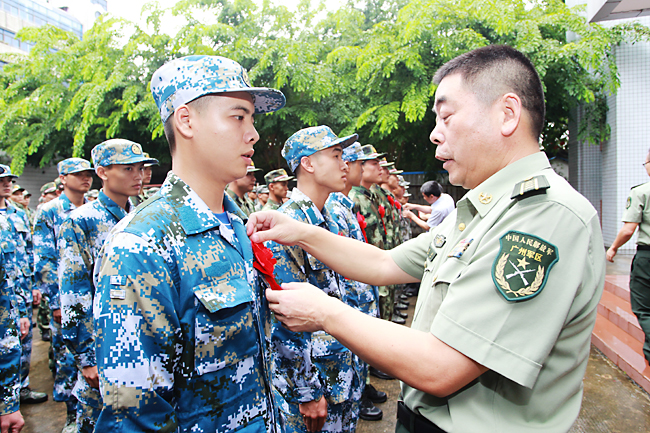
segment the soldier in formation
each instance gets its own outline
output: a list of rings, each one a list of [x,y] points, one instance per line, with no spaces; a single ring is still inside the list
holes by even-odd
[[[256,184],[255,172],[262,170],[255,167],[254,163],[252,163],[247,168],[247,172],[245,176],[230,183],[226,190],[231,198],[244,213],[247,216],[256,210],[254,201],[249,198],[248,193],[254,189]]]
[[[264,177],[269,192],[268,199],[262,210],[276,210],[283,204],[288,192],[288,181],[294,179],[294,177],[287,174],[286,170],[282,169],[277,169],[267,173]]]

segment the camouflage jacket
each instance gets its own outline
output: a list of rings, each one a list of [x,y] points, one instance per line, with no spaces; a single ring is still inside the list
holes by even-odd
[[[58,276],[60,290],[63,338],[74,356],[79,368],[96,365],[95,352],[95,335],[93,321],[92,307],[95,291],[92,281],[93,267],[99,256],[100,251],[110,231],[128,213],[100,190],[97,200],[75,209],[63,223],[60,229],[57,241],[59,256]]]
[[[274,210],[278,210],[280,207],[282,205],[269,198],[267,201],[267,203],[263,206],[261,210],[263,211]]]
[[[382,213],[380,208],[384,208],[382,217],[385,227],[385,249],[392,249],[400,243],[397,237],[399,234],[398,222],[395,218],[394,213],[394,206],[392,206],[388,198],[390,193],[374,183],[370,189],[371,193],[375,196],[378,209]]]
[[[255,204],[252,200],[251,201],[246,193],[242,199],[235,193],[231,190],[227,188],[226,191],[231,198],[233,200],[246,216],[248,216],[255,211]]]
[[[32,236],[27,216],[23,211],[17,208],[13,202],[6,200],[6,212],[0,212],[1,230],[0,228],[2,247],[8,254],[4,265],[5,277],[9,286],[18,297],[16,301],[21,317],[27,317],[27,307],[31,306],[32,300],[33,268],[33,253]]]
[[[21,385],[20,363],[21,353],[21,344],[19,336],[18,318],[15,293],[5,273],[5,266],[8,261],[12,261],[13,252],[8,242],[1,240],[0,245],[0,415],[8,415],[20,409],[19,396]],[[3,232],[8,229],[6,219],[0,219],[0,228]]]
[[[385,250],[385,238],[386,234],[384,230],[384,224],[379,212],[374,195],[366,188],[362,186],[354,186],[350,192],[350,198],[354,201],[357,212],[361,214],[366,225],[364,231],[366,235],[368,243]]]
[[[58,252],[56,246],[56,240],[62,223],[76,207],[64,193],[57,198],[43,205],[39,210],[35,218],[33,237],[34,263],[34,273],[35,287],[48,296],[51,310],[60,309],[60,303],[58,281]]]
[[[351,352],[330,335],[322,331],[311,333],[304,332],[296,333],[287,330],[278,321],[274,321],[272,330],[273,376],[273,384],[288,403],[296,404],[317,400],[324,395],[330,404],[338,404],[350,399],[356,378]],[[339,276],[314,257],[297,246],[286,246],[273,242],[268,242],[267,246],[271,249],[277,262],[275,266],[275,276],[278,283],[293,282],[307,282],[321,289],[331,296],[345,300],[345,288],[340,285]],[[309,198],[295,187],[290,200],[280,207],[279,211],[299,221],[319,226],[334,233],[340,233],[335,221],[324,207],[322,214]]]
[[[270,313],[253,268],[253,254],[240,211],[228,195],[224,194],[224,209],[231,222],[232,229],[221,223],[199,196],[174,173],[170,173],[158,193],[117,224],[105,242],[94,272],[96,292],[93,311],[96,334],[97,361],[104,404],[95,431],[204,431],[275,432],[275,409],[267,380],[266,331],[270,331]]]
[[[326,202],[325,206],[329,214],[333,216],[339,229],[339,234],[348,237],[353,238],[361,242],[365,242],[357,217],[353,214],[354,202],[348,197],[342,193],[331,193]],[[378,296],[377,287],[342,277],[340,278],[345,282],[347,303],[357,309],[371,316],[377,316],[378,312]]]

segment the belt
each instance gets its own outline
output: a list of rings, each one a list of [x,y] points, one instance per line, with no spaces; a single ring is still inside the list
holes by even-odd
[[[397,414],[397,418],[402,425],[411,433],[446,433],[446,432],[424,417],[415,413],[408,408],[402,401],[398,401]]]
[[[650,251],[650,245],[637,245],[637,251]]]

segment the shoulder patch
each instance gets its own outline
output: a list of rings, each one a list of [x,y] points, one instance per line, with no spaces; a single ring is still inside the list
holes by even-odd
[[[626,202],[626,207],[624,208],[628,209],[631,205],[631,196],[628,196]]]
[[[538,176],[534,176],[518,183],[515,186],[512,194],[510,199],[518,199],[518,200],[535,195],[540,194],[546,194],[546,189],[550,188],[548,181],[544,175],[540,175]]]
[[[541,292],[546,282],[551,269],[559,259],[559,253],[554,245],[534,235],[513,231],[509,231],[500,238],[500,248],[492,267],[492,278],[499,292],[509,301],[522,301],[532,298]]]

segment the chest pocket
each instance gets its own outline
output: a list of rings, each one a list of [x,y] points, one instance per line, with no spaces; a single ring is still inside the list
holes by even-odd
[[[17,219],[15,222],[15,227],[18,232],[24,233],[28,233],[29,231],[26,225],[22,219]]]
[[[5,241],[1,241],[0,244],[0,248],[2,252],[7,254],[9,253],[13,253],[15,250],[15,246],[13,242]]]
[[[198,301],[195,324],[195,374],[202,375],[218,371],[228,367],[232,367],[257,354],[260,350],[257,327],[254,319],[253,308],[253,289],[244,278],[234,277],[198,285],[192,289]]]

